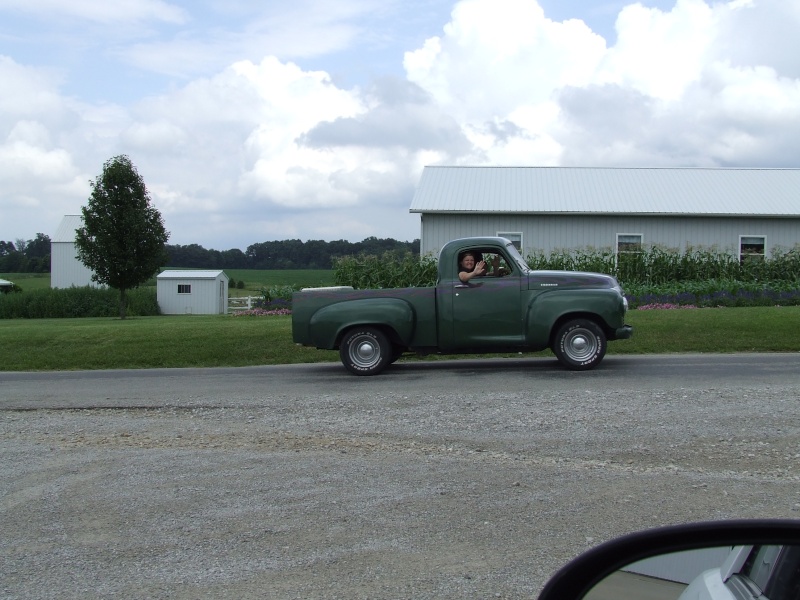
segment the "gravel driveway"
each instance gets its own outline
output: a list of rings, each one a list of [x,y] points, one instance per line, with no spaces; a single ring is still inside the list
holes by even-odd
[[[344,374],[340,365],[139,373],[36,375],[0,374],[0,563],[0,595],[4,598],[447,598],[532,598],[559,565],[587,548],[626,532],[669,523],[737,517],[800,517],[800,356],[785,356],[786,365],[772,373],[768,356],[758,374],[747,374],[748,358],[731,358],[731,377],[723,377],[702,358],[607,359],[598,371],[578,374],[562,370],[550,362],[522,366],[512,361],[461,361],[448,365],[401,365],[377,378],[359,378]],[[681,365],[665,375],[654,371],[659,362]]]

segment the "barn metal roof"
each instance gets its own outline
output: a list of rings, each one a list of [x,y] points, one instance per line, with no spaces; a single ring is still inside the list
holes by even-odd
[[[55,233],[51,238],[51,243],[60,242],[74,243],[76,239],[76,230],[80,228],[83,224],[81,215],[65,215],[58,227]]]
[[[585,214],[753,216],[800,217],[800,169],[758,168],[597,168],[575,167],[459,167],[427,166],[424,170],[410,209],[411,213],[498,213]]]
[[[221,274],[225,273],[220,270],[167,270],[157,275],[157,279],[214,279]]]

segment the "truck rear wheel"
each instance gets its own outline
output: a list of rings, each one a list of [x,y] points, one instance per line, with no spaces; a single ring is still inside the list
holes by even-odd
[[[351,373],[358,375],[374,375],[382,372],[392,359],[392,346],[387,337],[381,330],[373,327],[354,327],[345,334],[340,345],[340,357],[343,364]]]
[[[589,319],[575,319],[564,324],[557,332],[552,349],[561,364],[571,370],[579,371],[592,369],[602,361],[606,351],[606,337],[604,332],[598,324]]]

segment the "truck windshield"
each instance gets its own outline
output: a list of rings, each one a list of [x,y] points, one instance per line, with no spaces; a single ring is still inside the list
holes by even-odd
[[[517,264],[523,273],[530,270],[527,264],[520,254],[516,247],[511,243],[507,243],[506,250],[511,260]]]

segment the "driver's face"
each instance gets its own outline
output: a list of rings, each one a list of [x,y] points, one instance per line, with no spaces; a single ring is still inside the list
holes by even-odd
[[[466,255],[462,260],[462,266],[468,269],[472,269],[475,265],[475,258],[471,255]]]

